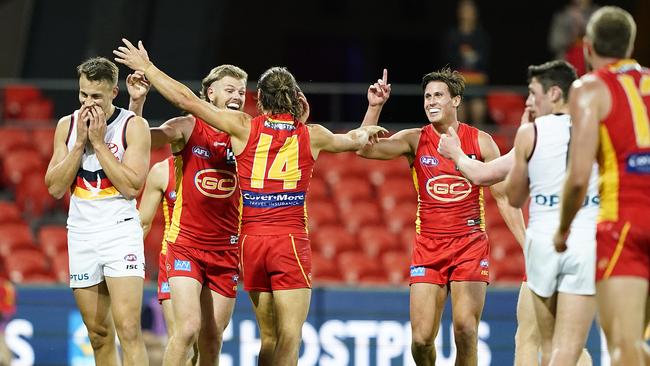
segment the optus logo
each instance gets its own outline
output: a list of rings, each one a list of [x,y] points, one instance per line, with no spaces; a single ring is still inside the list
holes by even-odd
[[[227,198],[233,195],[237,187],[237,178],[235,173],[229,171],[216,169],[204,169],[196,173],[194,181],[196,187],[203,195],[214,198]]]
[[[435,199],[444,202],[454,202],[459,201],[467,197],[472,192],[472,187],[469,181],[464,177],[452,175],[441,175],[429,179],[426,184],[426,189],[429,195]]]

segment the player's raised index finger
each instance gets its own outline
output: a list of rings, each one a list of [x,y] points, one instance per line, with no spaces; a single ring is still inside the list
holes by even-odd
[[[136,48],[128,39],[124,38],[122,38],[123,43],[130,49],[134,49]]]
[[[383,69],[383,74],[382,79],[384,83],[385,86],[387,83],[388,76],[388,72],[386,68]]]

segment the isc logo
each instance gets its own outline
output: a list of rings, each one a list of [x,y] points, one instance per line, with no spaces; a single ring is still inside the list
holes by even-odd
[[[229,171],[216,169],[204,169],[196,173],[194,181],[196,187],[203,195],[214,198],[227,198],[233,195],[237,187],[237,178],[235,173]]]
[[[454,202],[462,200],[470,194],[472,190],[472,187],[469,181],[464,177],[452,175],[442,175],[431,178],[427,181],[426,186],[427,193],[434,199],[444,202]]]

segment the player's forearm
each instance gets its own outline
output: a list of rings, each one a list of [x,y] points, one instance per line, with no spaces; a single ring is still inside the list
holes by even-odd
[[[366,112],[363,120],[361,124],[362,128],[364,126],[369,126],[376,125],[378,124],[379,116],[380,116],[383,105],[375,105],[373,106],[369,105]]]
[[[488,186],[499,181],[493,178],[486,167],[486,164],[480,161],[470,158],[466,155],[461,150],[459,154],[455,155],[452,160],[455,162],[460,172],[475,185]]]
[[[152,224],[152,222],[151,221],[145,222],[142,217],[142,214],[140,217],[142,229],[143,229],[143,238],[146,238],[151,228]]]
[[[182,110],[192,113],[198,113],[194,109],[195,101],[197,98],[195,94],[188,87],[172,78],[156,67],[155,65],[151,64],[145,71],[145,75],[150,82],[162,96],[174,105]]]
[[[568,179],[566,180],[563,191],[560,210],[560,221],[558,230],[563,234],[568,233],[571,223],[582,206],[586,192],[587,186],[580,183],[575,183]]]
[[[346,135],[347,139],[346,144],[345,142],[346,147],[345,151],[357,151],[365,146],[368,142],[369,135],[367,131],[361,128],[360,128],[349,131]]]
[[[525,240],[525,223],[523,215],[521,209],[513,207],[509,204],[505,195],[500,197],[496,198],[497,205],[500,213],[504,220],[507,226],[510,230],[517,241],[522,247]]]
[[[138,194],[142,188],[146,178],[146,174],[139,174],[128,166],[118,161],[108,149],[105,145],[97,145],[99,146],[94,146],[96,155],[103,170],[107,177],[119,192],[127,199],[134,199]]]
[[[138,116],[142,117],[143,115],[143,110],[144,104],[146,100],[146,95],[141,98],[136,100],[137,99],[130,98],[129,106],[129,110],[133,112]]]
[[[75,145],[72,150],[70,150],[64,159],[54,166],[48,169],[45,176],[45,183],[48,188],[48,192],[56,199],[60,199],[71,186],[78,172],[83,154],[84,146],[80,145],[79,146]]]

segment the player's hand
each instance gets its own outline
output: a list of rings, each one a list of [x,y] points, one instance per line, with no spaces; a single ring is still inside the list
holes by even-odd
[[[531,107],[526,107],[522,115],[520,125],[525,125],[525,124],[534,122],[535,118],[534,112]]]
[[[77,123],[77,131],[76,144],[79,146],[85,146],[88,139],[88,125],[90,121],[90,115],[89,106],[82,105],[79,111],[79,115]]]
[[[439,145],[437,151],[446,158],[454,160],[459,154],[464,154],[460,146],[460,141],[456,131],[453,127],[448,127],[448,133],[441,134]]]
[[[117,50],[113,50],[113,54],[116,55],[115,60],[117,62],[125,65],[135,71],[139,71],[144,72],[152,63],[149,59],[148,54],[141,41],[138,41],[138,47],[136,47],[128,40],[122,37],[122,40],[125,46],[120,46]]]
[[[372,84],[368,89],[367,97],[368,97],[369,106],[381,106],[389,99],[391,90],[391,84],[388,83],[388,73],[387,69],[384,69],[382,79],[378,79],[376,83]]]
[[[90,116],[90,122],[88,128],[88,138],[93,146],[96,147],[105,143],[104,139],[106,131],[106,116],[103,110],[99,106],[95,105],[89,108]],[[118,113],[117,109],[114,113]]]
[[[126,79],[127,90],[132,101],[139,101],[146,97],[150,89],[151,85],[145,76],[143,72],[139,71],[135,71],[134,73],[128,75]]]
[[[567,246],[566,243],[568,236],[568,232],[563,234],[558,229],[555,234],[553,238],[553,241],[556,252],[561,253],[567,250]]]
[[[306,97],[303,92],[299,89],[298,92],[298,99],[303,108],[303,112],[299,119],[302,123],[306,123],[309,117],[310,111],[310,107]]]
[[[360,127],[363,131],[364,129],[368,135],[368,142],[377,141],[378,137],[386,133],[388,133],[388,130],[383,127],[374,125],[370,126],[366,126]]]

